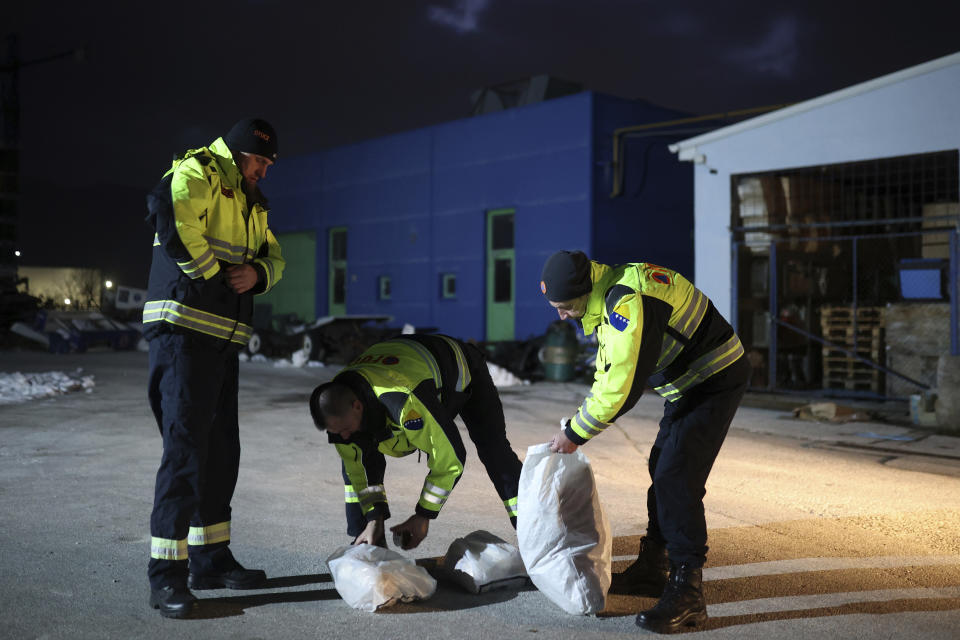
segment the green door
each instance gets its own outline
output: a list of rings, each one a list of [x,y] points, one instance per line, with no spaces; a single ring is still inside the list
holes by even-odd
[[[346,315],[347,257],[347,227],[330,228],[329,234],[328,253],[328,315]]]
[[[486,282],[486,341],[514,340],[514,317],[515,313],[514,286],[515,257],[514,244],[514,209],[500,209],[487,211]]]
[[[304,322],[311,322],[315,319],[316,263],[316,232],[295,232],[276,235],[281,248],[281,254],[286,262],[281,281],[269,292],[255,299],[256,304],[271,304],[271,315],[295,314]]]

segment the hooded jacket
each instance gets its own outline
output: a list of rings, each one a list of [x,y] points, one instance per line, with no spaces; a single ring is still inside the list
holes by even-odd
[[[182,158],[176,159],[159,184],[148,196],[148,221],[155,230],[153,257],[143,318],[145,336],[149,339],[162,331],[179,331],[202,336],[219,344],[245,345],[252,333],[253,295],[267,292],[280,280],[285,265],[279,244],[268,226],[268,203],[257,188],[248,196],[242,188],[243,178],[230,150],[221,137],[207,147],[188,151]],[[235,293],[224,278],[226,267],[251,263],[259,279],[253,289],[242,294]]]

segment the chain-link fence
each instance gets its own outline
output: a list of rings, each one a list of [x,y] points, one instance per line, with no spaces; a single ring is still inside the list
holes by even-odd
[[[775,390],[823,390],[840,395],[906,397],[936,386],[937,362],[943,353],[958,355],[958,233],[960,217],[958,153],[954,151],[733,177],[733,319],[754,367],[753,388]]]
[[[936,385],[937,362],[942,353],[958,354],[957,230],[947,232],[948,258],[917,258],[917,246],[933,233],[921,232],[857,236],[796,238],[770,241],[764,251],[735,242],[736,264],[749,268],[736,274],[735,316],[737,328],[754,366],[753,387],[775,390],[804,390],[819,389],[889,397],[905,397]]]

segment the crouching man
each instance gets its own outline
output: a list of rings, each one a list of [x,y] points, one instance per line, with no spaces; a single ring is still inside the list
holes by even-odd
[[[428,534],[429,521],[436,518],[462,474],[466,459],[465,448],[454,420],[459,414],[514,527],[516,527],[518,485],[522,464],[507,440],[502,406],[482,353],[475,347],[444,335],[406,335],[374,344],[327,383],[315,388],[309,402],[314,425],[321,431],[325,430],[341,457],[345,487],[347,530],[354,544],[365,543],[386,546],[384,523],[390,516],[384,484],[385,456],[402,457],[419,450],[427,454],[428,471],[413,516],[390,529],[404,550],[417,547]]]

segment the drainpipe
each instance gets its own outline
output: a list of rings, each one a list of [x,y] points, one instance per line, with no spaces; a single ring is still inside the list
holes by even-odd
[[[787,103],[776,105],[771,105],[705,115],[631,126],[614,129],[612,144],[613,149],[612,154],[613,183],[610,197],[615,198],[622,195],[623,167],[623,161],[619,158],[626,153],[621,151],[622,139],[625,135],[643,131],[709,120],[717,120],[762,113],[779,109],[789,106],[794,103]],[[680,131],[660,132],[650,135],[667,135],[671,133],[680,133]]]

